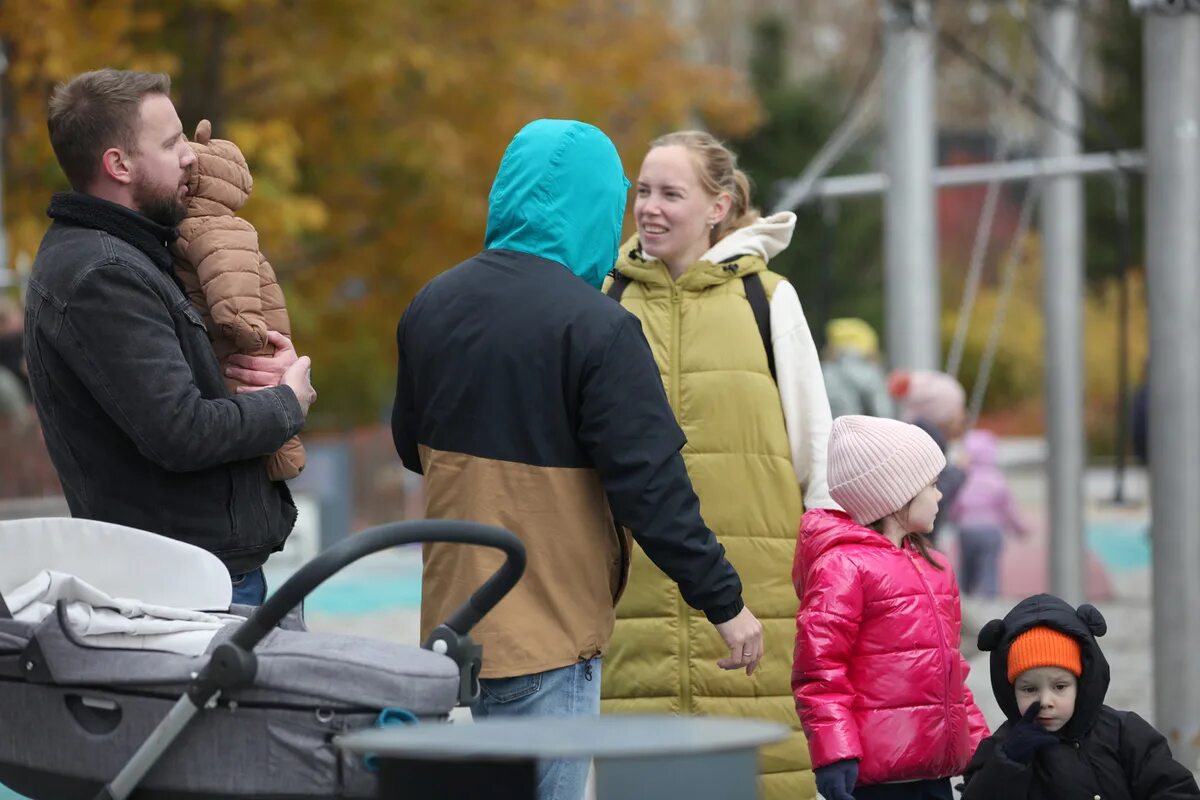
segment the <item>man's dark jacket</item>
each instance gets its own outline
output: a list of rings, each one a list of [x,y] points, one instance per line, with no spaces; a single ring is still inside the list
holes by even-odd
[[[54,220],[40,246],[29,285],[25,333],[27,366],[38,415],[72,515],[144,529],[201,547],[219,556],[235,576],[261,565],[272,551],[281,548],[295,521],[296,511],[285,483],[269,481],[263,460],[303,426],[303,414],[293,391],[285,386],[230,397],[203,322],[173,278],[168,243],[176,234],[135,211],[86,194],[55,194],[47,213]]]
[[[992,736],[982,742],[965,772],[966,785],[963,800],[1130,800],[1196,800],[1200,795],[1194,776],[1173,758],[1166,739],[1134,712],[1115,710],[1103,704],[1110,679],[1109,666],[1095,638],[1106,633],[1106,623],[1098,610],[1087,604],[1076,610],[1057,597],[1042,594],[1023,600],[1002,620],[992,620],[979,634],[980,649],[991,651],[991,680],[997,700],[1008,719]],[[1004,745],[1020,716],[1012,683],[1007,678],[1008,651],[1017,636],[1035,626],[1046,626],[1071,636],[1081,644],[1082,668],[1073,716],[1058,733],[1059,742],[1037,752],[1029,766],[1013,761],[1005,754]]]
[[[527,571],[513,592],[472,632],[486,651],[483,678],[511,677],[555,669],[605,652],[629,566],[629,546],[613,521],[629,530],[654,562],[679,585],[683,599],[715,623],[729,621],[743,609],[740,579],[704,521],[680,452],[686,440],[670,409],[654,358],[635,317],[595,288],[616,257],[626,186],[615,148],[599,130],[577,122],[542,120],[527,126],[507,149],[491,193],[486,250],[433,279],[411,302],[398,329],[399,370],[392,429],[397,450],[406,467],[426,475],[427,512],[433,517],[467,519],[503,526],[521,536],[529,553]],[[455,545],[428,545],[423,578],[422,630],[429,631],[496,567],[492,554]]]

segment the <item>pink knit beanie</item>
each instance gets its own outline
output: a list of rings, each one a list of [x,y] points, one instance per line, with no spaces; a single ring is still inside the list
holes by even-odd
[[[923,420],[943,430],[964,413],[966,396],[961,383],[955,378],[945,373],[928,370],[896,370],[889,377],[889,392],[899,401],[902,419],[909,422]]]
[[[835,418],[828,444],[827,475],[831,497],[860,525],[867,525],[902,509],[923,489],[937,478],[946,465],[945,456],[931,437],[915,425],[889,419],[852,415]]]

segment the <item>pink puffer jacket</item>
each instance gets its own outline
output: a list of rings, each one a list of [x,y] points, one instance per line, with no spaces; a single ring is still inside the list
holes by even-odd
[[[845,759],[859,759],[859,785],[959,776],[989,729],[965,684],[969,666],[958,650],[961,624],[959,593],[953,573],[940,553],[933,555],[945,569],[937,570],[911,548],[898,549],[881,534],[856,524],[844,512],[815,509],[804,514],[792,575],[800,600],[792,681],[793,691],[815,768]]]

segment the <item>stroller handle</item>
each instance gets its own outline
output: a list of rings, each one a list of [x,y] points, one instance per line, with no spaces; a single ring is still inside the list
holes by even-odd
[[[460,669],[460,700],[464,702],[477,698],[481,649],[465,633],[499,602],[517,582],[525,570],[526,554],[522,542],[508,530],[473,522],[448,520],[424,520],[386,524],[367,529],[329,548],[298,570],[224,642],[214,649],[209,660],[162,723],[140,747],[119,774],[96,795],[96,800],[125,800],[201,709],[207,707],[222,690],[248,685],[253,681],[258,666],[252,650],[281,619],[324,581],[344,567],[372,553],[404,544],[431,541],[486,546],[504,551],[507,560],[431,637],[432,649],[454,658]]]
[[[420,520],[384,524],[367,529],[333,546],[310,561],[294,574],[231,635],[229,642],[249,652],[291,610],[328,578],[348,565],[370,554],[404,544],[423,542],[442,542],[484,546],[502,550],[507,558],[499,569],[446,620],[445,624],[459,634],[465,634],[509,592],[524,572],[526,561],[525,546],[515,535],[504,529],[475,522],[454,520]]]

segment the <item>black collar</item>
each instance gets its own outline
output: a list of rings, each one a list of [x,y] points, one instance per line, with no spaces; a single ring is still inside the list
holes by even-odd
[[[91,195],[75,192],[53,194],[47,213],[54,220],[106,232],[143,251],[160,269],[172,275],[172,257],[168,246],[179,236],[177,229],[160,225],[142,214],[126,207]]]

